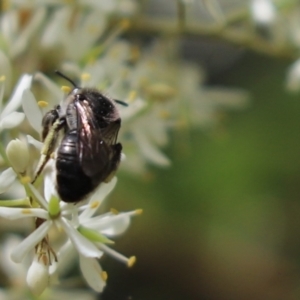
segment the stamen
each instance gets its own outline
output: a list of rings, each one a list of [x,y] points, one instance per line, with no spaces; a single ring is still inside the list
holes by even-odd
[[[102,250],[107,254],[120,261],[124,263],[129,267],[131,267],[134,263],[136,260],[137,259],[133,256],[129,258],[128,258],[112,249],[107,246],[103,244],[98,244],[100,243],[96,244],[99,246],[100,250]]]
[[[117,215],[119,214],[119,211],[113,208],[111,208],[110,211],[112,214]]]
[[[143,209],[136,209],[135,212],[136,215],[141,215],[143,213]]]
[[[103,281],[107,281],[108,277],[108,275],[106,271],[102,271],[101,274],[100,274]]]
[[[127,266],[130,267],[131,267],[135,264],[136,260],[136,257],[135,256],[131,256],[128,260]]]
[[[1,77],[0,75],[0,82],[2,82],[6,80],[6,76],[2,75]]]
[[[47,101],[41,100],[39,101],[38,102],[38,106],[42,108],[48,107],[49,103]]]
[[[127,99],[128,99],[127,102],[133,102],[135,99],[137,95],[137,92],[134,90],[130,91],[130,92]]]
[[[71,89],[69,86],[62,86],[61,89],[64,93],[70,93]]]
[[[91,77],[92,76],[88,73],[82,73],[81,76],[81,80],[84,81],[89,81]]]
[[[90,203],[90,207],[91,209],[95,209],[99,207],[101,203],[102,202],[95,200],[97,201],[94,201]]]

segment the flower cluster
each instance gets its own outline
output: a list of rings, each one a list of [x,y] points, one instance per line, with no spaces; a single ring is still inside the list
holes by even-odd
[[[135,257],[126,258],[106,245],[114,242],[110,238],[123,233],[128,227],[132,216],[140,214],[142,210],[137,210],[125,213],[119,213],[114,210],[104,214],[98,214],[100,205],[116,184],[116,177],[108,183],[103,183],[90,198],[75,205],[62,202],[58,199],[53,178],[53,161],[48,163],[47,170],[45,170],[43,196],[30,182],[33,174],[34,156],[30,156],[30,147],[41,149],[42,143],[28,135],[26,140],[15,139],[9,142],[6,148],[6,158],[10,167],[2,172],[0,176],[0,189],[2,193],[7,192],[14,183],[18,183],[23,189],[23,198],[10,200],[1,200],[0,216],[10,220],[29,218],[35,222],[35,230],[17,246],[11,253],[11,259],[17,263],[21,263],[29,255],[33,255],[32,262],[27,273],[27,283],[34,294],[40,294],[48,285],[53,277],[58,276],[59,269],[71,252],[75,250],[78,254],[82,272],[88,284],[97,292],[101,292],[104,288],[107,275],[101,268],[97,261],[105,252],[130,266],[135,262]],[[36,107],[32,106],[33,95],[29,90],[32,77],[28,75],[24,75],[16,87],[15,92],[3,111],[2,129],[16,127],[24,118],[24,113],[19,113],[15,111],[20,105],[22,99],[25,115],[30,110],[28,117],[30,123],[35,122],[30,118],[34,116],[40,120]],[[64,239],[57,245],[49,239],[50,231],[56,231],[56,240]],[[5,121],[7,117],[11,122]]]
[[[270,56],[282,58],[286,58],[292,61],[291,65],[288,69],[285,84],[288,91],[295,92],[299,92],[300,88],[300,62],[299,53],[300,41],[299,37],[300,25],[300,10],[299,1],[295,0],[223,0],[177,1],[180,8],[180,14],[176,11],[172,2],[166,2],[162,6],[158,0],[151,0],[142,8],[142,14],[134,26],[137,31],[161,32],[172,34],[178,32],[178,23],[181,33],[189,33],[194,36],[211,36],[218,37],[229,42],[264,54]],[[178,15],[180,15],[181,20],[178,20]],[[160,9],[156,9],[159,5]]]
[[[118,182],[115,177],[108,183],[101,183],[99,187],[89,198],[74,204],[63,203],[57,195],[55,177],[55,153],[50,158],[36,182],[32,184],[43,153],[43,143],[37,138],[42,132],[42,120],[45,113],[62,102],[70,88],[66,87],[60,88],[50,75],[56,67],[76,81],[77,86],[97,88],[111,97],[126,102],[128,106],[118,107],[123,122],[118,138],[122,143],[127,157],[121,162],[121,169],[138,174],[145,172],[148,162],[161,167],[170,166],[170,160],[161,149],[169,142],[169,131],[192,126],[205,129],[214,126],[218,121],[218,111],[226,109],[242,108],[247,102],[247,96],[243,91],[204,87],[204,77],[196,67],[179,59],[177,42],[171,41],[155,41],[144,46],[136,45],[119,36],[130,28],[130,21],[123,19],[137,12],[137,2],[129,0],[101,1],[75,1],[69,4],[54,0],[28,1],[4,1],[1,8],[0,27],[0,42],[2,46],[0,52],[0,101],[1,105],[0,122],[1,141],[0,148],[1,159],[0,192],[4,200],[0,200],[0,217],[10,220],[29,221],[34,225],[32,232],[9,253],[13,262],[26,264],[26,284],[35,295],[40,294],[59,279],[61,274],[77,257],[83,276],[90,287],[100,293],[106,284],[107,273],[103,271],[98,261],[105,253],[131,266],[135,263],[135,256],[127,258],[111,248],[112,238],[123,233],[129,226],[132,217],[141,214],[141,209],[127,212],[108,211],[100,214],[100,206]],[[14,79],[20,76],[15,88],[11,89]],[[115,15],[119,18],[117,23],[109,24]],[[194,5],[194,1],[181,1],[185,5]]]

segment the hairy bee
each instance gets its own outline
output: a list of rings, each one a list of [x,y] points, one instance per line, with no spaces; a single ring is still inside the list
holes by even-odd
[[[105,96],[96,89],[78,87],[75,83],[57,70],[56,73],[70,82],[74,87],[61,105],[57,106],[45,115],[42,122],[43,130],[41,135],[45,145],[43,150],[44,158],[39,167],[34,182],[38,176],[56,148],[56,187],[58,194],[63,201],[73,203],[82,200],[97,188],[101,182],[109,182],[113,176],[117,169],[121,158],[122,145],[117,142],[117,137],[121,124],[121,120],[115,103],[126,105],[124,102],[111,99]]]

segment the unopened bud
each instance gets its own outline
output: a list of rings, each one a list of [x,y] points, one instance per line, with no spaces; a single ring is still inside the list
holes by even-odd
[[[17,139],[14,140],[10,141],[8,145],[7,144],[6,153],[8,158],[14,170],[18,173],[22,174],[25,172],[29,162],[29,154],[27,144]]]

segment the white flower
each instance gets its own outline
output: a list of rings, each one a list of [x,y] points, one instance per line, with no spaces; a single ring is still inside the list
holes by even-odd
[[[108,184],[102,184],[95,194],[90,199],[88,204],[80,208],[81,212],[79,214],[77,223],[75,226],[79,232],[90,239],[101,252],[101,256],[105,253],[123,262],[128,266],[132,266],[136,260],[134,256],[128,258],[118,253],[105,244],[113,242],[108,239],[121,234],[125,232],[129,226],[131,217],[140,214],[142,210],[138,210],[122,213],[118,213],[114,211],[106,213],[102,215],[95,215],[99,209],[103,199],[109,194],[116,184],[116,177]],[[91,288],[98,292],[101,292],[105,286],[105,282],[107,276],[95,258],[86,256],[79,252],[80,267],[84,277]],[[58,260],[58,264],[54,265],[52,269],[52,273],[59,273],[65,270],[65,262],[68,258],[73,257],[74,248],[69,240],[57,253]]]
[[[19,112],[15,111],[20,107],[24,91],[30,88],[32,79],[32,75],[24,74],[20,79],[16,86],[14,91],[11,97],[4,108],[2,108],[3,99],[4,91],[4,84],[5,80],[0,80],[0,111],[1,109],[0,118],[0,131],[4,129],[10,129],[15,127],[19,125],[23,121],[25,116],[24,113]]]
[[[14,7],[2,13],[0,21],[0,28],[8,49],[8,53],[11,58],[14,58],[18,56],[28,49],[29,45],[31,45],[32,38],[36,35],[42,24],[45,19],[46,9],[42,7],[36,9],[32,9],[31,12],[32,14],[28,21],[23,25],[19,20],[20,16],[19,15],[18,7]],[[29,9],[35,7],[33,6],[29,7],[26,5]],[[32,1],[27,1],[27,3],[31,2],[32,5]],[[19,8],[22,9],[22,7]]]
[[[30,257],[24,264],[16,264],[11,260],[10,256],[12,249],[20,243],[21,239],[19,236],[13,235],[6,235],[6,239],[2,240],[0,252],[0,264],[1,268],[9,282],[9,287],[7,287],[0,292],[0,299],[5,300],[18,299],[31,300],[33,296],[28,291],[28,287],[33,286],[33,292],[36,291],[42,287],[45,288],[45,283],[52,283],[53,279],[47,271],[48,266],[38,265],[42,262],[37,260],[38,257],[34,257],[32,262],[30,264]],[[96,295],[93,293],[75,288],[62,290],[56,287],[53,289],[48,289],[47,293],[43,295],[41,299],[47,300],[54,299],[70,299],[75,298],[87,300],[92,300],[96,299]],[[47,256],[40,256],[40,259],[44,257],[44,263],[47,262]],[[42,279],[37,276],[38,275],[42,275]],[[43,284],[40,287],[39,284]],[[40,274],[37,274],[36,271]]]
[[[30,136],[27,136],[27,142],[18,139],[10,141],[6,148],[6,154],[11,165],[9,168],[1,172],[0,177],[0,194],[8,191],[11,186],[15,183],[24,185],[31,181],[30,176],[33,171],[30,167],[29,163],[33,156],[34,155],[30,156],[28,146],[30,144],[34,146],[35,148],[40,149],[42,144]]]
[[[63,48],[59,51],[63,51],[68,59],[77,61],[82,58],[87,51],[89,51],[104,31],[106,27],[106,16],[103,10],[91,10],[85,13],[81,12],[77,18],[74,18],[74,7],[66,6],[56,10],[50,19],[43,33],[41,40],[41,47],[48,48],[58,47]],[[70,21],[72,19],[73,25],[69,27]]]
[[[14,139],[16,140],[11,140],[7,146],[6,151],[7,156],[13,168],[17,173],[24,174],[28,165],[29,161],[29,153],[27,145],[19,140],[20,139]]]
[[[26,279],[31,283],[31,287],[34,291],[38,280],[34,275],[34,271],[37,267],[43,274],[43,284],[45,285],[47,279],[45,268],[47,264],[53,263],[51,273],[56,272],[59,268],[60,264],[64,264],[64,257],[69,255],[70,251],[75,250],[79,254],[81,270],[89,285],[95,290],[101,292],[105,284],[105,275],[95,259],[101,257],[105,252],[130,266],[135,262],[135,257],[127,258],[104,245],[111,242],[109,238],[122,233],[129,227],[131,216],[141,213],[140,210],[124,213],[117,213],[111,212],[101,215],[95,215],[103,199],[109,194],[116,184],[116,177],[109,184],[102,183],[87,205],[80,203],[76,205],[59,202],[57,198],[53,195],[55,189],[50,172],[45,175],[45,199],[41,196],[33,186],[29,184],[28,188],[31,192],[31,196],[40,204],[41,208],[20,208],[0,207],[0,216],[7,219],[13,220],[23,218],[36,218],[40,221],[36,229],[17,246],[12,250],[11,257],[14,262],[20,263],[34,248],[38,249],[45,246],[44,240],[50,229],[54,226],[59,229],[63,229],[68,238],[68,240],[64,247],[57,251],[57,256],[50,247],[49,251],[37,251],[35,260]],[[43,253],[52,253],[53,254],[44,258]],[[36,294],[45,289],[44,285],[40,291],[37,287]],[[40,258],[44,262],[39,262]],[[42,253],[41,257],[38,253]],[[59,262],[55,262],[57,258]]]

